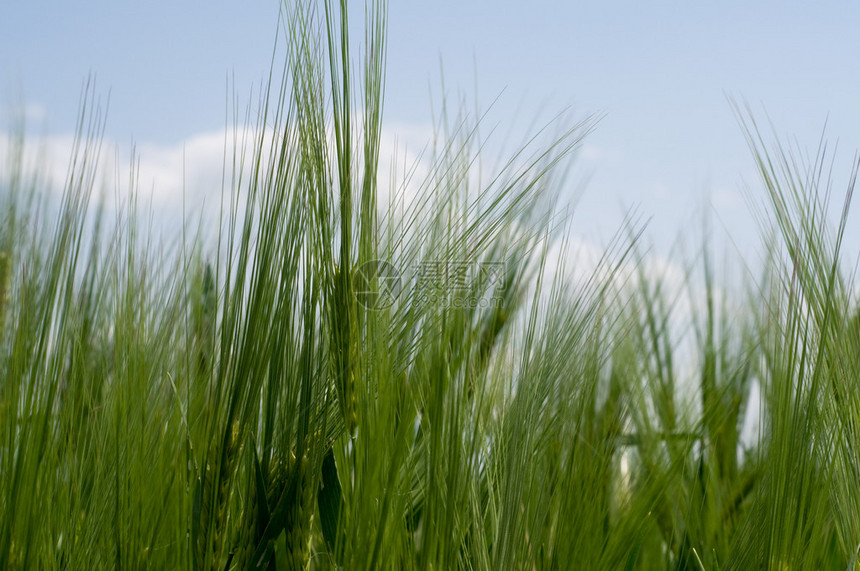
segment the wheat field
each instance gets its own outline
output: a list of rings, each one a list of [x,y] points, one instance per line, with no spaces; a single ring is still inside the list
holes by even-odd
[[[481,152],[480,117],[454,111],[439,120],[426,178],[407,186],[408,173],[392,176],[393,193],[379,191],[390,157],[380,156],[387,26],[385,2],[370,3],[364,23],[346,22],[346,3],[295,1],[282,10],[284,60],[273,60],[268,85],[254,113],[234,113],[235,149],[226,158],[221,218],[177,229],[175,239],[159,241],[146,232],[147,215],[133,195],[118,211],[99,198],[104,115],[95,89],[86,89],[61,200],[53,200],[37,167],[25,161],[30,142],[19,135],[0,169],[0,569],[493,569],[860,570],[860,328],[849,253],[841,248],[854,185],[836,193],[827,186],[826,152],[806,161],[763,132],[742,104],[735,111],[759,172],[764,208],[758,213],[767,260],[729,299],[710,244],[703,238],[680,287],[647,268],[643,225],[634,216],[615,236],[584,279],[569,279],[572,260],[555,259],[571,228],[556,204],[567,166],[595,124],[594,118],[560,119],[542,130],[478,186],[473,175]],[[844,203],[835,222],[829,216],[833,197]]]

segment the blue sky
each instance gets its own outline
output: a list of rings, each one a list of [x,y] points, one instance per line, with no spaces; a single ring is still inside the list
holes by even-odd
[[[524,125],[534,118],[546,119],[562,108],[572,107],[575,117],[596,112],[604,117],[586,142],[571,188],[588,178],[577,212],[575,231],[596,241],[608,241],[630,206],[651,221],[647,235],[664,250],[680,235],[697,240],[703,208],[712,213],[717,231],[747,250],[758,234],[743,197],[744,184],[751,187],[755,199],[762,199],[750,156],[726,96],[747,100],[761,119],[769,117],[780,135],[795,137],[800,146],[814,151],[826,119],[828,139],[839,142],[836,183],[846,180],[852,154],[860,147],[860,78],[858,68],[860,5],[846,2],[587,2],[436,1],[391,3],[385,122],[394,131],[424,132],[430,125],[431,97],[440,95],[440,65],[450,94],[462,92],[483,107],[498,99],[488,117],[489,126]],[[279,6],[277,2],[95,1],[76,3],[33,0],[8,4],[0,21],[0,95],[4,104],[25,101],[32,117],[48,135],[68,134],[74,126],[81,84],[90,72],[96,74],[99,94],[111,94],[107,137],[122,144],[135,139],[143,154],[181,148],[184,141],[224,128],[226,77],[231,75],[242,99],[269,68]],[[848,244],[855,256],[860,242],[860,224],[851,229]]]

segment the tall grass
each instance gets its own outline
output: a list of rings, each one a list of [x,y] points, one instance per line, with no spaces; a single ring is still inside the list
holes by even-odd
[[[27,167],[25,140],[15,140],[0,179],[0,569],[859,569],[860,328],[841,250],[856,168],[837,229],[828,226],[827,152],[808,165],[786,148],[769,146],[752,117],[737,109],[767,196],[762,230],[774,230],[765,271],[742,302],[728,303],[707,244],[689,265],[687,283],[677,292],[663,275],[648,272],[635,223],[611,243],[588,279],[574,282],[550,256],[566,240],[555,204],[568,161],[595,123],[591,118],[544,130],[488,177],[474,177],[483,144],[478,118],[446,111],[424,158],[431,166],[416,195],[400,190],[384,205],[378,193],[387,25],[384,2],[369,3],[359,62],[344,2],[296,2],[283,9],[284,65],[276,61],[256,114],[233,116],[236,148],[225,164],[225,209],[213,247],[187,231],[169,248],[152,242],[133,201],[110,222],[110,209],[93,199],[105,117],[91,88],[86,89],[62,199],[54,205],[39,173]],[[378,268],[396,268],[400,282],[396,297],[383,297],[393,282]],[[137,195],[133,168],[128,187]]]

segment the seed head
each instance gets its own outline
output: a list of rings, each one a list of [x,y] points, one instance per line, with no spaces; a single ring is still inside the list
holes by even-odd
[[[290,519],[290,524],[288,528],[287,541],[289,568],[294,569],[303,569],[307,566],[310,543],[310,535],[315,487],[313,485],[313,476],[308,458],[305,454],[299,464],[298,485],[294,507]]]

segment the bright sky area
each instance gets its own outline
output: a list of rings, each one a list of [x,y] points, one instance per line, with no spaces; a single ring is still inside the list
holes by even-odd
[[[858,70],[860,3],[836,2],[552,2],[435,0],[431,2],[392,2],[389,11],[389,42],[385,121],[387,131],[415,144],[430,131],[432,102],[440,93],[440,68],[450,94],[461,92],[484,108],[495,101],[487,122],[503,133],[514,116],[520,126],[568,107],[579,117],[594,113],[603,116],[594,133],[586,139],[567,193],[571,196],[587,178],[574,220],[574,233],[596,243],[607,243],[630,207],[650,221],[646,236],[665,252],[680,235],[688,242],[700,240],[703,211],[710,213],[717,239],[748,253],[759,236],[743,193],[748,186],[755,201],[765,198],[728,97],[748,102],[761,122],[771,121],[779,136],[796,138],[800,147],[814,154],[826,120],[828,140],[838,143],[835,191],[840,198],[856,148],[860,148],[860,74]],[[68,135],[74,127],[82,83],[91,72],[97,77],[97,93],[110,96],[107,137],[121,146],[135,140],[142,160],[162,164],[151,184],[176,185],[182,148],[224,129],[228,74],[242,98],[268,72],[279,7],[277,1],[257,2],[180,0],[59,2],[32,0],[4,5],[0,22],[0,103],[25,103],[30,124],[49,137]],[[201,180],[220,180],[220,147],[203,145],[197,154],[188,153]],[[860,246],[860,224],[849,228],[847,255],[854,259]]]

